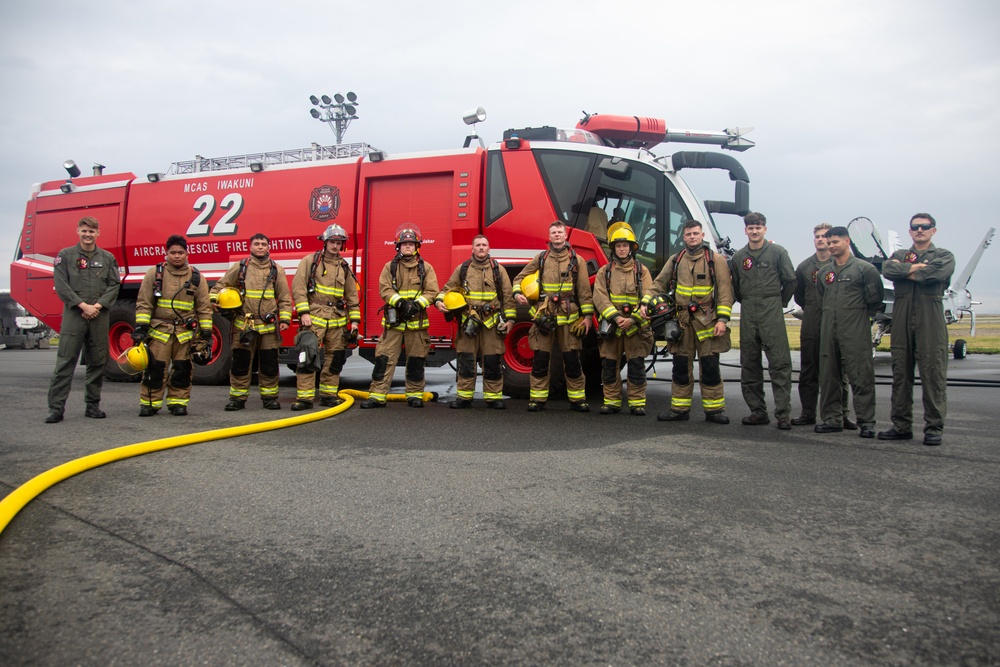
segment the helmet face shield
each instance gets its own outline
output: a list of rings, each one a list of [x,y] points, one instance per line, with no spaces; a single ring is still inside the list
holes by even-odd
[[[411,224],[404,224],[397,229],[394,240],[397,250],[402,243],[415,243],[418,249],[421,243],[422,237],[419,228]]]
[[[125,350],[118,355],[116,362],[121,371],[131,376],[139,375],[148,367],[149,361],[149,355],[147,347],[144,343],[140,343]]]
[[[346,246],[349,237],[345,229],[341,225],[333,224],[326,228],[322,234],[317,238],[325,243],[327,241],[340,241]]]

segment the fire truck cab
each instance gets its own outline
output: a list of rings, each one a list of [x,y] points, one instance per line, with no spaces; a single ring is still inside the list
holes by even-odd
[[[36,184],[27,205],[18,256],[10,269],[14,298],[54,330],[59,328],[62,306],[52,286],[52,262],[61,247],[74,244],[76,223],[85,214],[101,220],[100,246],[114,253],[122,271],[122,290],[111,316],[111,358],[131,344],[136,293],[146,271],[164,259],[163,243],[170,234],[183,234],[189,241],[189,260],[212,283],[233,263],[249,255],[249,238],[260,231],[271,239],[271,258],[283,266],[291,279],[301,257],[322,248],[317,236],[333,221],[347,229],[351,238],[344,253],[359,280],[363,316],[359,354],[371,360],[381,331],[378,280],[381,269],[394,255],[393,234],[402,222],[419,226],[424,238],[420,253],[436,270],[442,285],[455,267],[470,256],[471,239],[481,232],[489,237],[492,256],[513,276],[547,245],[549,223],[561,219],[570,229],[569,241],[592,280],[607,262],[606,227],[621,219],[631,224],[639,241],[638,258],[655,274],[681,244],[679,224],[688,217],[703,221],[716,246],[725,252],[729,242],[718,234],[713,213],[744,214],[749,210],[749,179],[739,162],[725,153],[688,151],[657,157],[648,149],[662,142],[706,143],[737,151],[751,147],[741,129],[718,132],[670,131],[660,119],[589,114],[570,130],[551,127],[510,129],[497,144],[432,152],[392,155],[363,143],[339,145],[177,162],[167,172],[138,177],[131,173],[106,174],[95,168],[95,175]],[[505,390],[513,396],[526,395],[532,355],[527,343],[528,323],[525,315],[506,339]],[[736,184],[732,201],[699,201],[679,174],[684,169],[723,169]],[[211,364],[198,368],[196,382],[226,383],[229,363],[229,322],[216,315],[214,333],[216,352]],[[436,309],[430,309],[432,347],[430,365],[446,364],[454,358],[455,323],[446,322]],[[294,326],[282,336],[282,359],[293,364]],[[596,337],[584,346],[596,364]],[[112,362],[107,371],[110,379],[123,379]]]

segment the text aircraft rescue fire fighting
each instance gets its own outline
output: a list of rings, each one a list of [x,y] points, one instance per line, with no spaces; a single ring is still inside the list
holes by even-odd
[[[53,290],[52,262],[61,248],[74,244],[76,222],[87,214],[101,221],[100,245],[114,254],[123,273],[119,300],[111,313],[110,360],[131,346],[137,290],[146,271],[164,260],[163,242],[171,233],[187,236],[190,260],[212,284],[233,263],[248,256],[250,236],[261,231],[271,239],[271,258],[284,267],[290,281],[301,257],[322,247],[318,235],[333,222],[347,229],[350,238],[344,253],[358,279],[363,313],[358,352],[371,361],[380,331],[379,269],[394,255],[393,233],[404,222],[422,230],[421,254],[443,274],[468,258],[473,237],[481,232],[489,236],[492,256],[513,276],[546,246],[549,222],[561,219],[570,229],[570,243],[591,280],[606,263],[606,227],[620,219],[629,222],[639,242],[637,257],[656,274],[673,251],[681,248],[680,223],[688,217],[704,221],[717,247],[726,252],[729,240],[720,237],[712,214],[745,215],[749,210],[749,177],[739,161],[722,152],[682,151],[657,157],[650,149],[661,143],[708,144],[739,152],[754,146],[743,136],[751,127],[714,132],[668,129],[664,120],[637,116],[586,114],[572,130],[552,127],[508,129],[499,143],[488,146],[475,134],[468,137],[463,148],[394,155],[361,142],[309,148],[177,162],[164,174],[105,173],[100,164],[85,178],[71,161],[66,163],[70,178],[35,184],[26,211],[17,257],[11,267],[12,292],[17,301],[51,328],[58,330],[63,306]],[[527,338],[530,325],[525,311],[506,338],[505,389],[511,396],[526,396],[532,357]],[[723,170],[736,185],[732,201],[700,201],[679,173],[686,169]],[[196,367],[197,383],[228,382],[229,320],[215,315],[211,363]],[[426,363],[440,366],[454,359],[455,325],[430,308],[432,349]],[[325,116],[312,108],[314,118],[341,127],[355,118],[353,105],[324,99]],[[294,324],[282,336],[282,362],[294,364]],[[597,340],[591,332],[583,357],[598,365]],[[470,125],[486,119],[482,108],[469,112],[464,119]],[[111,362],[106,371],[109,379],[129,379]]]

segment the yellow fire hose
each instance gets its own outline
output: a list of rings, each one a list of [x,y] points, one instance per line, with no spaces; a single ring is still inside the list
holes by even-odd
[[[353,405],[355,398],[368,398],[368,392],[345,389],[337,394],[344,402],[332,408],[298,416],[246,425],[188,434],[133,444],[99,452],[67,462],[38,475],[21,485],[0,501],[0,534],[23,507],[47,489],[68,478],[83,472],[112,462],[167,449],[295,426],[325,419],[347,410]],[[387,401],[406,401],[406,394],[388,394]],[[437,397],[432,393],[424,392],[423,401],[432,401]]]

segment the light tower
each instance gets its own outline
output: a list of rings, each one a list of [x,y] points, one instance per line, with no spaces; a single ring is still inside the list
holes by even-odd
[[[348,92],[345,96],[337,92],[332,99],[325,94],[318,98],[312,94],[309,99],[314,106],[324,110],[320,112],[316,107],[309,110],[312,117],[328,124],[336,135],[337,144],[343,143],[343,137],[351,121],[356,119],[357,95],[353,92]]]

